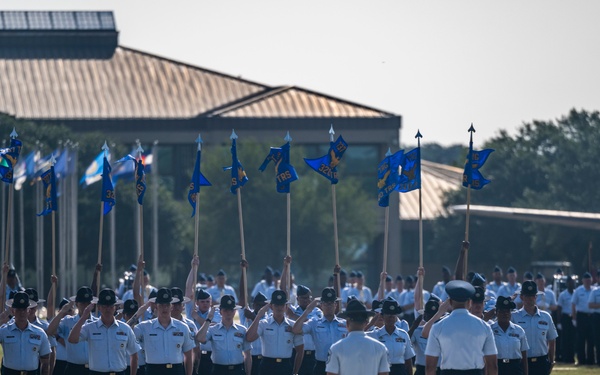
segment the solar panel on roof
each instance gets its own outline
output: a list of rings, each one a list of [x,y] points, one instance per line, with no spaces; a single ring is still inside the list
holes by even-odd
[[[63,30],[67,30],[76,29],[77,25],[75,21],[74,12],[52,12],[51,15],[52,21],[55,29]]]
[[[18,11],[11,12],[4,12],[4,28],[7,29],[17,30],[18,29],[28,29],[28,23],[27,21],[26,12]]]
[[[55,12],[41,11],[2,11],[0,14],[0,30],[116,30],[113,13],[109,11],[95,12],[97,11],[81,11],[73,12],[59,11]]]
[[[53,27],[49,12],[30,12],[26,13],[28,21],[29,29],[52,29]]]

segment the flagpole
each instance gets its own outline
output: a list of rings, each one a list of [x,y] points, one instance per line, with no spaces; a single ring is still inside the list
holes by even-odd
[[[471,178],[467,177],[467,184],[468,182],[467,191],[467,204],[465,226],[465,237],[464,241],[467,242],[469,241],[469,230],[470,214],[470,210],[471,188],[470,179]],[[470,134],[469,152],[467,162],[471,164],[470,168],[472,168],[472,161],[473,139],[473,134],[475,130],[472,123],[468,131]],[[468,247],[466,247],[464,256],[463,271],[463,275],[466,275],[468,267]]]
[[[194,256],[198,256],[199,252],[199,212],[198,208],[199,186],[198,187],[198,192],[196,195],[195,207],[194,220]],[[195,291],[197,283],[197,278],[198,276],[196,271],[194,277],[194,281],[193,286],[194,290],[192,298],[192,306],[195,306],[196,300],[196,291]],[[197,152],[201,152],[202,145],[203,141],[202,142],[201,133],[196,140],[197,144]],[[198,177],[198,181],[193,181],[194,184],[199,184],[199,175]]]
[[[139,208],[138,212],[139,216],[139,244],[140,242],[139,254],[144,261],[144,253],[143,230],[143,204],[138,204]],[[138,158],[136,161],[136,171],[138,167],[137,160],[141,160],[142,156],[143,150],[140,144],[138,144],[137,153]],[[143,301],[145,298],[145,288],[146,286],[144,282],[144,278],[142,276],[141,295]],[[137,172],[136,174],[135,183],[136,187],[135,192],[136,190],[136,199],[137,197]]]
[[[422,188],[420,183],[419,188],[419,244],[419,267],[423,267],[423,231],[422,208]],[[419,163],[421,163],[420,147],[420,140],[422,136],[419,130],[415,136],[418,140],[419,158]],[[421,282],[421,290],[423,284]]]
[[[13,183],[8,183],[8,199],[7,216],[6,223],[5,246],[5,262],[10,265],[10,259],[9,255],[10,243],[11,221],[13,201],[14,197],[14,188]],[[18,135],[14,127],[10,135],[11,139],[16,139]],[[12,170],[11,173],[15,173]]]
[[[332,199],[332,214],[333,218],[334,240],[334,244],[335,264],[340,266],[339,253],[339,239],[338,235],[337,212],[337,205],[336,188],[336,184],[331,183]],[[334,142],[334,135],[335,133],[332,125],[331,124],[329,132],[330,138],[330,142]],[[338,289],[341,292],[340,278],[336,280]]]
[[[238,218],[239,222],[240,234],[241,254],[242,260],[246,260],[245,247],[245,239],[244,232],[243,215],[241,195],[241,186],[239,185],[236,189],[237,200],[238,208]],[[245,287],[242,292],[247,306],[248,305],[247,286],[247,278],[246,267],[242,267],[242,274],[243,284]],[[238,136],[233,129],[230,138],[232,142],[238,138]],[[238,160],[232,160],[232,168],[238,168],[237,165]],[[238,174],[238,179],[236,182],[238,185],[240,179]],[[237,159],[237,152],[235,155],[235,159]],[[288,254],[289,256],[289,249]]]
[[[51,245],[52,255],[52,275],[56,276],[56,207],[53,207],[52,212],[52,241]],[[52,155],[50,161],[50,167],[52,170],[56,161],[53,154]],[[56,284],[53,282],[51,288],[52,292],[52,296],[56,296]],[[53,186],[52,189],[56,189],[56,186]],[[50,175],[53,176],[54,172]]]
[[[104,212],[104,202],[102,199],[100,202],[100,212],[99,227],[98,250],[98,255],[97,264],[102,264],[102,254],[103,234]],[[100,295],[99,294],[100,288],[100,272],[98,272],[96,282],[96,296]],[[102,148],[104,152],[104,158],[106,159],[108,151],[108,146],[106,140]],[[102,183],[101,188],[101,194],[105,194],[107,192],[102,191],[104,187]]]
[[[389,226],[389,204],[385,209],[385,215],[384,234],[384,238],[383,265],[382,269],[385,273],[387,268],[388,246]]]

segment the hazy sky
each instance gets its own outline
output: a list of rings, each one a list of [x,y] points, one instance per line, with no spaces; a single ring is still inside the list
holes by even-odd
[[[1,0],[2,10],[114,10],[121,45],[269,85],[295,85],[398,114],[403,117],[402,142],[411,144],[418,128],[424,136],[423,142],[437,142],[445,145],[468,142],[468,127],[472,121],[477,131],[475,141],[476,147],[505,128],[511,133],[524,122],[556,119],[572,109],[600,110],[600,1],[589,0],[483,1],[432,0],[426,1],[329,0],[275,1],[250,0],[240,1],[169,0],[157,1],[142,0],[94,1],[72,0],[17,1]]]

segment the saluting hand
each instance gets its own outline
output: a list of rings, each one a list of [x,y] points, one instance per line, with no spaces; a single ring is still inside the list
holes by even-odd
[[[91,313],[91,311],[95,308],[95,304],[94,303],[90,303],[84,310],[81,316],[81,319],[86,320],[90,317]],[[64,309],[64,306],[63,307]],[[61,310],[62,312],[62,309]]]
[[[262,318],[266,313],[270,307],[270,305],[269,304],[265,304],[258,312],[257,314],[257,318]]]
[[[74,301],[70,301],[70,302],[64,305],[63,306],[59,312],[59,314],[63,314],[60,316],[65,316],[69,311],[70,310],[74,308],[75,304],[75,302]]]
[[[212,320],[215,314],[215,307],[211,307],[207,316],[208,319]]]
[[[304,311],[308,311],[310,312],[317,306],[320,301],[320,299],[313,299],[306,308],[307,309]]]

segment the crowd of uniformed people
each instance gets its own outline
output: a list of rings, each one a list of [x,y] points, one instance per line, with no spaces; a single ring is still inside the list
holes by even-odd
[[[521,284],[513,267],[507,269],[505,279],[502,268],[495,266],[489,283],[481,273],[462,274],[458,267],[454,274],[446,267],[442,268],[441,279],[430,293],[421,287],[426,272],[421,266],[414,276],[392,278],[382,271],[379,289],[374,293],[366,286],[363,273],[358,271],[347,272],[337,265],[328,286],[314,294],[306,285],[296,285],[291,270],[291,257],[285,256],[281,273],[268,268],[247,297],[246,277],[240,277],[239,294],[227,282],[227,274],[220,269],[214,277],[198,273],[199,259],[195,256],[184,288],[154,288],[142,258],[127,271],[122,284],[115,290],[98,288],[97,283],[101,265],[97,265],[90,285],[79,288],[75,296],[63,298],[56,309],[54,304],[57,279],[54,275],[47,301],[41,299],[35,289],[22,287],[15,271],[4,263],[0,287],[7,291],[0,297],[7,307],[0,315],[0,341],[4,352],[1,371],[3,375],[48,374],[63,375],[169,375],[293,375],[357,374],[427,375],[477,374],[546,375],[551,373],[556,361],[600,366],[600,289],[589,272],[580,277],[560,276],[564,283],[561,291],[549,289],[543,274],[525,273]],[[45,301],[47,305],[46,321],[38,316]],[[242,259],[241,274],[245,274],[249,263]]]

